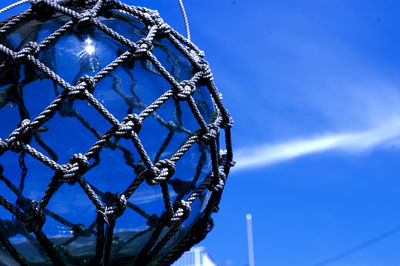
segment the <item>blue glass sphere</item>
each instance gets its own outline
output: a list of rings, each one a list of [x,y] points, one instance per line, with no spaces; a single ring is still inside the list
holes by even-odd
[[[64,89],[34,64],[12,60],[5,54],[0,54],[0,139],[5,140],[25,121],[33,121],[59,97],[63,100],[52,116],[20,141],[60,165],[66,165],[74,155],[87,153],[114,125],[86,99],[77,97],[62,97]],[[110,263],[118,265],[132,262],[140,253],[155,231],[167,208],[163,189],[168,191],[173,205],[185,199],[213,173],[210,146],[197,140],[175,164],[175,173],[164,182],[164,186],[143,181],[127,201],[126,209],[116,221],[112,237]],[[68,265],[83,265],[92,263],[96,250],[96,225],[99,212],[79,182],[72,180],[59,184],[45,207],[45,220],[42,230],[60,253]],[[83,23],[77,23],[41,49],[34,56],[49,69],[73,86],[80,84],[83,76],[93,77],[113,61],[131,49],[95,26]],[[149,59],[138,58],[125,61],[96,83],[91,94],[117,121],[123,121],[129,113],[139,115],[162,95],[171,89],[171,85]],[[102,203],[107,206],[117,195],[121,195],[146,168],[146,164],[131,139],[114,135],[107,140],[100,152],[90,159],[87,169],[82,176]],[[189,138],[202,129],[188,102],[170,96],[161,106],[142,120],[137,136],[153,164],[171,158]],[[17,151],[10,149],[0,155],[0,195],[25,213],[29,211],[26,203],[33,201],[41,202],[55,175],[54,169],[26,151]],[[46,16],[34,12],[28,19],[22,20],[0,37],[0,43],[13,51],[21,51],[33,42],[39,44],[71,20],[69,16],[56,12]],[[0,227],[6,229],[6,237],[19,253],[32,265],[44,265],[52,263],[34,236],[15,215],[0,207]],[[161,34],[154,38],[151,52],[176,81],[180,82],[192,79],[194,72],[192,65],[175,44]],[[119,12],[103,12],[97,19],[102,24],[135,43],[147,36],[150,29],[139,20]],[[190,215],[184,222],[177,233],[154,258],[154,262],[176,246],[202,215],[212,193],[206,188],[191,205]],[[215,123],[217,107],[207,87],[196,84],[192,97],[197,108],[207,124]],[[0,248],[0,260],[11,265],[16,262],[5,250]],[[165,235],[169,229],[167,225],[159,235]]]

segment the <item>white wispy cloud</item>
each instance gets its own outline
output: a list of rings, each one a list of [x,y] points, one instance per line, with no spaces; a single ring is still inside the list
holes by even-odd
[[[310,138],[287,141],[280,143],[260,145],[256,147],[240,149],[235,153],[235,160],[238,162],[234,168],[236,171],[248,168],[264,166],[319,152],[323,152],[336,149],[351,152],[360,152],[388,142],[400,137],[400,117],[389,121],[384,125],[361,131],[348,133],[330,134]]]

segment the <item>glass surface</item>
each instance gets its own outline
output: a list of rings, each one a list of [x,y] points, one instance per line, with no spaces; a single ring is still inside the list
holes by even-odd
[[[94,255],[96,239],[95,226],[96,214],[95,207],[79,185],[63,184],[54,195],[46,208],[48,212],[43,230],[52,242],[63,249],[70,264],[87,264]],[[112,125],[86,101],[78,100],[71,101],[67,99],[63,103],[61,110],[34,132],[30,145],[58,163],[65,164],[76,153],[85,153]],[[94,75],[129,48],[94,27],[79,28],[75,27],[38,54],[38,59],[73,86],[84,75]],[[20,65],[14,64],[0,73],[0,138],[6,139],[23,119],[35,119],[63,90],[30,65]],[[146,59],[123,64],[96,85],[93,95],[120,121],[129,113],[138,113],[172,87]],[[117,221],[114,233],[111,260],[115,263],[137,255],[154,229],[154,223],[165,210],[161,189],[159,185],[151,186],[144,182],[131,197],[126,211]],[[179,102],[170,98],[152,115],[145,119],[139,137],[153,163],[170,157],[199,126],[186,102]],[[90,159],[91,168],[84,176],[104,202],[108,193],[122,193],[136,177],[135,171],[144,165],[132,142],[124,139],[111,138],[113,145],[106,146],[96,160]],[[54,171],[29,155],[21,155],[8,151],[0,157],[0,163],[4,170],[2,175],[19,189],[20,197],[40,201],[53,175]],[[172,202],[186,199],[196,185],[200,184],[211,172],[211,160],[208,146],[197,142],[176,164],[176,174],[168,181]],[[56,14],[49,20],[37,18],[20,24],[0,39],[1,43],[18,52],[30,41],[40,42],[68,21],[67,17]],[[50,263],[31,234],[21,229],[16,218],[0,207],[0,220],[17,228],[14,233],[10,233],[9,238],[19,252],[32,263],[41,265]],[[164,39],[154,42],[154,54],[164,66],[179,81],[192,77],[192,69],[187,59],[180,54],[170,41]],[[147,31],[139,22],[121,15],[114,14],[107,17],[99,17],[101,22],[135,42],[146,35]],[[205,192],[193,203],[191,214],[176,237],[166,247],[172,249],[200,216],[208,200],[209,193]],[[207,123],[213,122],[214,114],[213,102],[206,88],[198,87],[193,96],[199,109]],[[0,182],[0,194],[15,205],[19,202],[17,196],[4,182]],[[86,228],[87,234],[75,237],[77,228]],[[6,259],[6,253],[0,252],[0,258]],[[169,127],[164,123],[173,123],[175,127]],[[28,170],[24,176],[24,164]],[[160,254],[167,253],[165,248]]]

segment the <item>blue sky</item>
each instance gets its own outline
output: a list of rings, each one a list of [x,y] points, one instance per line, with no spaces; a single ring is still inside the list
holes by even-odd
[[[313,1],[199,0],[186,0],[185,4],[189,18],[193,42],[206,52],[206,59],[210,62],[216,82],[235,121],[233,137],[237,166],[232,172],[225,189],[219,213],[215,215],[215,228],[202,243],[219,265],[247,265],[245,213],[253,214],[256,265],[316,265],[338,255],[338,260],[327,265],[400,265],[400,232],[396,231],[400,225],[400,163],[400,78],[399,73],[400,51],[400,1],[347,1],[317,0]],[[158,10],[168,23],[184,34],[185,30],[177,1],[169,0],[126,0],[130,4],[142,5]],[[347,256],[339,256],[360,246],[366,246]]]
[[[234,137],[237,165],[237,169],[233,170],[225,190],[220,212],[215,217],[216,227],[203,244],[220,265],[245,265],[247,261],[245,226],[245,213],[253,214],[256,265],[314,265],[362,245],[399,225],[399,159],[398,138],[400,130],[398,65],[399,59],[400,23],[397,14],[400,4],[393,1],[238,1],[186,1],[186,7],[190,18],[193,41],[204,49],[213,69],[216,81],[235,120]],[[330,265],[400,265],[400,234],[393,234],[378,242],[341,259]],[[165,13],[166,20],[177,27],[183,27],[177,5],[170,1],[140,1]]]

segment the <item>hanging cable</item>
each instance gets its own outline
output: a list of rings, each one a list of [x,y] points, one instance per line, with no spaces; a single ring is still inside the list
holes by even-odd
[[[178,0],[183,16],[186,29],[187,34],[187,38],[190,42],[191,37],[190,34],[190,29],[188,20],[184,5],[183,4],[183,0]]]
[[[350,256],[382,240],[399,232],[400,232],[400,225],[397,225],[397,226],[361,244],[344,252],[338,254],[327,259],[316,264],[313,265],[315,266],[323,266],[333,264],[333,263]]]
[[[0,9],[0,14],[5,12],[20,5],[24,4],[29,2],[29,0],[21,0],[2,9]]]

